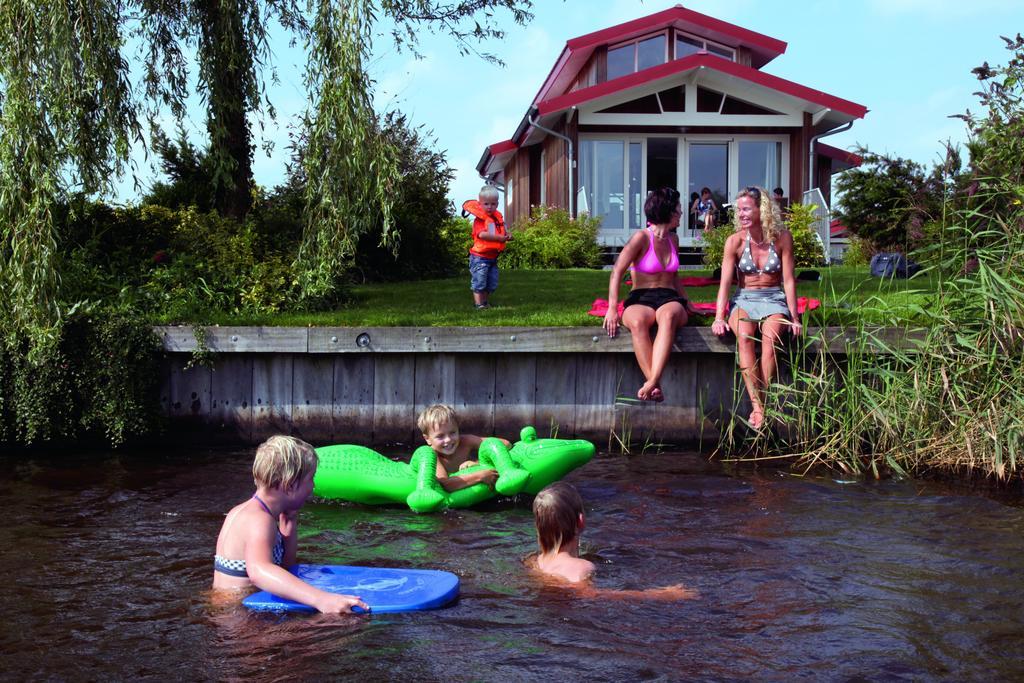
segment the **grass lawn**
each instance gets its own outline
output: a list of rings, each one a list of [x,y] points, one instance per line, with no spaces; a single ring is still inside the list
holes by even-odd
[[[501,271],[499,288],[491,298],[492,308],[480,311],[473,308],[467,275],[441,280],[362,285],[354,287],[352,302],[340,310],[327,312],[254,316],[224,314],[211,317],[210,322],[226,325],[315,326],[600,326],[602,319],[586,314],[595,298],[607,298],[609,271],[570,269],[546,271]],[[804,319],[807,325],[848,325],[860,319],[879,324],[895,324],[913,316],[913,306],[926,306],[935,293],[935,283],[926,275],[909,280],[884,281],[870,276],[866,267],[836,267],[818,269],[823,278],[816,282],[798,282],[798,295],[822,300],[822,307]],[[691,301],[714,302],[718,286],[686,289]],[[698,316],[692,325],[710,325],[712,319]],[[709,276],[709,271],[685,271],[685,276]],[[622,297],[626,295],[628,287],[623,286]]]

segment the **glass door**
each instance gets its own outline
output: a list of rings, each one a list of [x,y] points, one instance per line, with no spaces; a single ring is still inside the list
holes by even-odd
[[[688,206],[692,205],[694,196],[699,196],[703,188],[709,188],[718,211],[717,221],[725,220],[725,213],[723,207],[729,200],[728,188],[729,172],[729,142],[688,142]]]

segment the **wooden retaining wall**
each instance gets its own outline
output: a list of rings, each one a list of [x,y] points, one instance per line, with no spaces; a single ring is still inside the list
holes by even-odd
[[[717,438],[716,424],[733,410],[735,373],[734,344],[721,342],[706,328],[681,329],[663,380],[665,400],[662,404],[622,405],[615,396],[634,396],[643,379],[634,359],[628,333],[609,339],[599,327],[534,328],[306,328],[208,327],[204,334],[206,347],[214,352],[212,367],[187,367],[198,345],[192,327],[156,327],[167,354],[161,401],[175,435],[200,434],[235,442],[256,443],[275,433],[291,433],[315,443],[414,444],[421,440],[415,421],[417,413],[430,403],[443,402],[455,406],[465,432],[516,437],[521,426],[533,423],[542,435],[579,436],[605,445],[611,432],[672,443],[689,443]],[[846,343],[841,330],[828,330],[829,350],[842,353]]]

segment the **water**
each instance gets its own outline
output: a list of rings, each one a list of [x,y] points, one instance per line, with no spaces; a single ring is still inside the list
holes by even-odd
[[[557,680],[1007,680],[1024,678],[1024,547],[1024,510],[975,495],[962,495],[936,485],[893,482],[868,484],[797,478],[778,472],[729,476],[696,455],[601,456],[570,476],[587,502],[584,550],[599,566],[597,584],[606,594],[577,593],[532,576],[521,560],[535,549],[528,501],[422,516],[395,508],[372,508],[336,503],[311,503],[302,511],[302,561],[445,569],[461,575],[462,593],[458,604],[440,611],[358,617],[252,615],[236,604],[218,604],[208,592],[214,543],[224,511],[251,494],[251,450],[162,455],[142,454],[4,460],[0,465],[0,544],[7,589],[0,595],[3,678],[72,680],[147,679],[485,681]],[[679,584],[699,591],[698,599],[674,602],[608,597],[607,591]]]

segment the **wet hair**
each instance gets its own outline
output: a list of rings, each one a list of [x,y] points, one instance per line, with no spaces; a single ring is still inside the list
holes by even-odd
[[[669,222],[673,213],[680,205],[680,193],[673,188],[663,187],[650,192],[644,204],[644,210],[648,221],[653,224],[664,224]]]
[[[450,406],[443,404],[434,404],[429,406],[421,412],[417,419],[417,425],[422,434],[426,435],[432,429],[448,423],[458,428],[458,420],[455,410]]]
[[[542,553],[556,552],[563,546],[577,537],[579,518],[583,511],[583,501],[576,489],[570,484],[560,481],[551,484],[540,491],[534,499],[532,508],[534,515],[539,545]]]
[[[750,186],[744,188],[737,194],[733,204],[734,208],[742,197],[750,197],[759,208],[761,225],[765,242],[773,242],[777,236],[781,225],[781,218],[778,206],[764,188]],[[737,232],[741,230],[739,219],[739,211],[734,211],[734,227]]]
[[[257,487],[284,489],[295,486],[308,475],[316,471],[318,463],[318,457],[313,447],[303,440],[289,436],[277,435],[269,438],[258,447],[253,465],[253,478]]]
[[[494,187],[488,185],[481,188],[478,198],[482,201],[486,199],[499,200],[499,194],[498,190]]]

